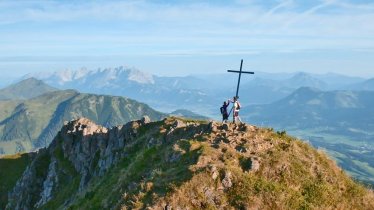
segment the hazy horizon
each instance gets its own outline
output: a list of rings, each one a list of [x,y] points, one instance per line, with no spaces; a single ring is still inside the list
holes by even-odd
[[[17,82],[22,78],[35,75],[38,76],[42,75],[46,76],[50,74],[68,71],[77,71],[84,70],[91,71],[106,70],[111,69],[113,70],[117,68],[124,67],[125,70],[129,69],[130,70],[137,70],[141,72],[155,76],[168,77],[182,77],[195,76],[197,77],[207,75],[205,76],[214,75],[223,75],[227,74],[227,69],[223,69],[219,72],[210,72],[192,73],[184,72],[186,73],[168,74],[164,74],[156,72],[157,73],[142,70],[134,66],[120,65],[116,66],[97,67],[89,68],[85,67],[73,68],[68,68],[56,70],[51,70],[39,71],[37,70],[24,73],[9,75],[0,75],[0,79],[14,79],[13,82]],[[260,71],[255,71],[255,77],[263,77],[260,75],[266,74],[275,75],[279,75],[283,78],[282,73],[287,78],[290,76],[300,73],[306,73],[313,76],[336,75],[346,76],[348,77],[366,79],[370,79],[374,78],[369,76],[368,77],[351,75],[343,73],[335,72],[314,72],[298,71],[282,72]],[[239,69],[239,65],[237,68],[229,68],[232,69]],[[248,70],[243,67],[243,71]]]
[[[370,78],[374,77],[374,26],[371,22],[374,18],[374,2],[367,0],[323,0],[317,1],[283,0],[262,1],[258,0],[215,1],[154,1],[104,1],[0,1],[0,71],[4,73],[1,77],[17,77],[33,72],[86,68],[91,69],[114,67],[124,65],[157,75],[168,76],[179,76],[204,73],[208,74],[225,73],[225,69],[238,69],[240,64],[240,59],[244,59],[244,69],[272,73],[289,72],[306,72],[316,74],[324,74],[330,72],[346,75]]]

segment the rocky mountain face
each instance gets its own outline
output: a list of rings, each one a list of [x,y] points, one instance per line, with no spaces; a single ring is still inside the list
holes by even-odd
[[[82,117],[86,117],[101,125],[109,127],[128,122],[132,120],[137,119],[144,115],[148,115],[151,119],[156,120],[167,116],[154,110],[147,105],[128,98],[104,95],[100,95],[80,93],[74,90],[59,91],[47,92],[42,95],[26,100],[10,100],[0,101],[0,154],[13,154],[17,152],[25,152],[35,150],[49,144],[63,125],[64,121],[68,121]]]
[[[56,91],[57,89],[46,84],[42,81],[32,77],[27,79],[26,79],[2,89],[0,89],[0,100],[24,99],[29,99],[34,97],[39,96],[45,93]]]
[[[147,116],[140,120],[130,122],[124,125],[108,128],[100,126],[87,119],[80,119],[66,123],[47,149],[40,150],[8,195],[6,209],[275,209],[374,209],[374,194],[351,179],[321,152],[300,141],[282,132],[274,132],[270,129],[259,128],[248,124],[221,124],[214,122],[185,120],[177,118],[166,118],[161,121],[151,122]]]

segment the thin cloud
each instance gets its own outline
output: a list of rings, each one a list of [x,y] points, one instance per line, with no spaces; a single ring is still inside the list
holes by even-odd
[[[292,0],[282,0],[279,4],[272,8],[268,11],[266,12],[264,16],[269,16],[271,15],[280,9],[284,8],[288,8],[287,7],[294,4],[294,1]]]
[[[149,50],[161,52],[171,49],[188,50],[192,48],[214,50],[218,48],[225,48],[228,52],[230,47],[250,50],[261,48],[265,50],[272,49],[291,50],[295,48],[305,49],[326,47],[325,48],[348,49],[374,46],[374,26],[369,20],[374,19],[374,12],[370,10],[372,4],[363,5],[353,5],[344,1],[323,1],[302,10],[298,7],[302,6],[300,2],[295,0],[284,0],[270,8],[259,1],[241,2],[240,7],[236,4],[215,4],[194,2],[190,3],[158,4],[146,1],[71,2],[49,1],[32,1],[4,3],[0,3],[0,24],[5,24],[0,30],[1,46],[0,53],[34,53],[32,49],[48,55],[51,50],[55,53],[64,52],[91,53],[95,48],[104,53],[108,53],[111,49],[119,51],[124,50]],[[11,30],[13,26],[30,23],[38,27],[35,31],[30,28],[22,33],[22,29]],[[327,9],[339,10],[339,13],[328,14],[322,13]],[[352,15],[351,8],[362,12]],[[103,24],[102,29],[100,26],[89,28],[93,24]],[[56,28],[52,30],[48,29],[51,25]],[[61,25],[62,29],[55,27]]]

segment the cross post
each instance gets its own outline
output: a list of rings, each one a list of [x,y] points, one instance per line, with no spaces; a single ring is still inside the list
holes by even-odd
[[[239,89],[241,77],[242,72],[243,73],[250,74],[254,74],[254,72],[242,71],[243,59],[241,59],[240,69],[239,71],[235,70],[227,70],[228,72],[235,73],[239,73],[238,81],[237,86],[236,94],[236,98],[238,98]]]

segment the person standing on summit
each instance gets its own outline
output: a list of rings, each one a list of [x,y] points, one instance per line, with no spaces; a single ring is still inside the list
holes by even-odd
[[[228,120],[229,115],[227,111],[227,107],[229,106],[230,102],[230,100],[226,101],[228,102],[224,101],[222,107],[220,109],[222,116],[222,122],[227,122]]]
[[[233,97],[233,101],[231,101],[233,104],[233,123],[237,122],[236,121],[237,118],[240,122],[242,122],[240,116],[239,117],[239,112],[241,107],[240,102],[238,100],[239,97],[235,96]]]

